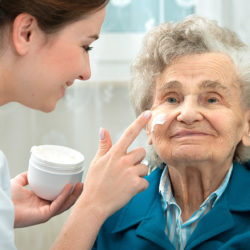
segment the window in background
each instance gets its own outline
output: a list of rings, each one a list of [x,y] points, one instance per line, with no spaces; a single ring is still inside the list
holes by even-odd
[[[128,82],[130,75],[130,66],[131,62],[139,50],[143,36],[150,29],[154,26],[167,21],[176,21],[181,20],[188,15],[194,13],[195,9],[194,0],[111,0],[107,6],[106,17],[103,25],[101,37],[94,45],[93,57],[91,58],[92,68],[92,81],[105,82]]]
[[[107,15],[103,27],[103,32],[128,32],[145,33],[149,29],[154,26],[166,21],[175,21],[182,20],[186,16],[194,13],[194,7],[193,0],[128,0],[111,0],[107,7]]]

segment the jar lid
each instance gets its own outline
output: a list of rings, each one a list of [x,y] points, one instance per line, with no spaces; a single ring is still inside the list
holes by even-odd
[[[36,161],[37,162],[38,162],[44,166],[46,165],[46,168],[50,168],[60,170],[80,170],[82,167],[84,160],[84,156],[80,152],[68,147],[56,145],[42,145],[38,146],[34,146],[31,148],[32,158],[34,157]]]

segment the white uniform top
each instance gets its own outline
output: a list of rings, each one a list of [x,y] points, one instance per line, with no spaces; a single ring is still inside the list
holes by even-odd
[[[14,208],[13,204],[11,200],[10,181],[8,167],[6,159],[3,153],[0,150],[0,250],[16,250],[15,244],[14,241]]]

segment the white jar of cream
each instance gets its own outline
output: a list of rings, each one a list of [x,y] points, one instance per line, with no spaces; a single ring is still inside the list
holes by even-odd
[[[55,145],[42,145],[38,146],[33,146],[31,149],[31,156],[29,161],[28,178],[29,184],[32,191],[38,196],[44,199],[49,200],[54,200],[60,193],[63,189],[66,184],[71,184],[74,186],[77,182],[81,182],[83,173],[83,168],[84,156],[79,152],[73,149],[67,147]]]

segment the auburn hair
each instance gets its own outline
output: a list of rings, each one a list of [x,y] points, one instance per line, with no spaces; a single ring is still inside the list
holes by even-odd
[[[104,7],[108,4],[109,0],[0,0],[0,28],[7,24],[11,24],[18,15],[22,13],[26,13],[30,14],[35,17],[37,21],[39,26],[44,32],[48,33],[52,33],[59,29],[63,27],[67,24],[75,21],[83,17]]]

